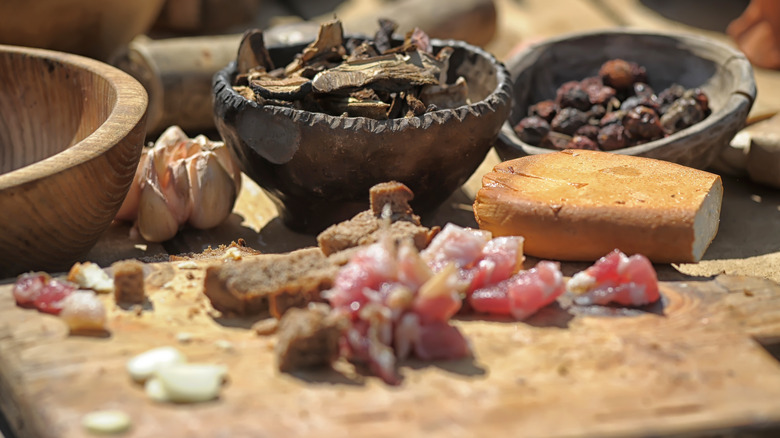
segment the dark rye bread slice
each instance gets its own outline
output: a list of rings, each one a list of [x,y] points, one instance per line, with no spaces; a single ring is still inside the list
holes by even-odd
[[[275,345],[275,353],[279,370],[285,372],[306,368],[329,366],[339,357],[340,338],[347,325],[344,314],[330,312],[329,306],[321,303],[313,303],[302,309],[292,309],[283,316],[279,323],[277,341]]]
[[[265,254],[238,261],[214,265],[207,268],[204,283],[204,293],[210,300],[214,308],[224,313],[245,316],[269,313],[278,319],[291,307],[304,307],[310,302],[323,300],[320,296],[320,292],[330,288],[339,267],[332,262],[317,248],[306,248],[283,254]]]
[[[359,213],[350,220],[333,225],[319,234],[317,238],[318,244],[323,253],[330,255],[348,249],[377,242],[384,233],[389,233],[394,240],[399,240],[411,238],[419,251],[425,248],[436,233],[439,228],[430,229],[421,225],[419,216],[415,215],[409,203],[413,198],[413,192],[402,183],[392,181],[375,185],[370,190],[370,209]]]

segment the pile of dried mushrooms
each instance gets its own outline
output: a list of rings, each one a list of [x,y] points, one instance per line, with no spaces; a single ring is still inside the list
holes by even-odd
[[[366,117],[378,120],[418,116],[437,109],[454,108],[468,103],[468,86],[464,77],[458,77],[452,84],[447,83],[450,57],[454,51],[452,47],[444,47],[434,55],[429,36],[417,28],[407,34],[403,43],[393,41],[392,36],[398,24],[383,18],[373,40],[345,39],[341,22],[335,19],[321,24],[317,39],[309,45],[286,66],[276,68],[264,44],[262,30],[249,30],[244,36],[239,48],[234,89],[244,97],[261,105],[276,105],[339,116]]]

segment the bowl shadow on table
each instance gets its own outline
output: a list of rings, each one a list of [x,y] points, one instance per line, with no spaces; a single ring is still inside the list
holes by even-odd
[[[201,251],[210,246],[213,248],[243,239],[250,248],[266,253],[282,253],[309,246],[316,246],[316,237],[297,233],[286,227],[279,218],[272,219],[258,231],[248,225],[244,225],[245,217],[237,213],[232,213],[225,222],[214,228],[207,230],[199,230],[187,227],[182,230],[172,239],[163,243],[165,250],[170,254],[181,254],[198,250]]]

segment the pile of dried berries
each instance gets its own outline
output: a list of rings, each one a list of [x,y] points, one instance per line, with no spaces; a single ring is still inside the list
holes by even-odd
[[[699,89],[685,89],[682,85],[675,84],[657,94],[647,83],[645,68],[635,63],[615,58],[603,64],[597,76],[588,77],[580,81],[570,81],[563,84],[557,89],[555,100],[545,100],[530,106],[527,115],[513,128],[521,141],[533,145],[553,149],[583,149],[611,151],[659,139],[679,131],[703,120],[710,112],[707,96]]]
[[[434,55],[429,36],[417,28],[407,34],[403,43],[393,42],[392,36],[398,25],[390,20],[380,19],[380,27],[373,40],[345,39],[341,22],[334,20],[321,24],[317,39],[309,45],[286,66],[277,68],[264,45],[262,31],[250,30],[244,36],[238,51],[237,74],[233,88],[244,97],[263,105],[277,105],[338,116],[365,117],[376,119],[387,119],[418,116],[426,112],[468,104],[468,86],[464,78],[459,76],[453,84],[446,83],[450,57],[454,50],[445,46]]]

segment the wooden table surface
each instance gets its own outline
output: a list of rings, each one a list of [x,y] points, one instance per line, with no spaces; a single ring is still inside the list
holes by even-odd
[[[499,22],[498,35],[486,48],[505,60],[521,44],[569,32],[619,26],[632,26],[653,29],[678,29],[702,34],[730,42],[714,23],[724,23],[724,16],[739,14],[738,1],[684,1],[670,2],[646,0],[496,0]],[[710,279],[719,274],[747,275],[780,282],[780,193],[776,190],[755,184],[744,177],[724,176],[725,195],[719,233],[701,263],[659,267],[659,273],[666,280]],[[200,250],[242,238],[251,246],[265,252],[281,252],[313,244],[314,237],[293,233],[280,223],[273,206],[257,185],[246,178],[234,213],[225,224],[207,232],[184,230],[176,238],[163,244],[150,244],[129,239],[127,224],[115,224],[106,233],[87,258],[104,265],[116,260],[131,257],[146,257]],[[482,174],[499,161],[492,151],[475,175],[433,215],[423,219],[430,224],[456,223],[475,227],[471,204]],[[761,117],[780,111],[780,72],[756,70],[758,97],[750,117]],[[762,345],[771,350],[776,348],[777,339],[762,338]],[[367,7],[374,3],[370,0],[351,0],[355,8]],[[9,433],[0,418],[0,435]],[[677,4],[680,10],[669,10],[669,3]],[[668,18],[678,16],[690,24]]]

